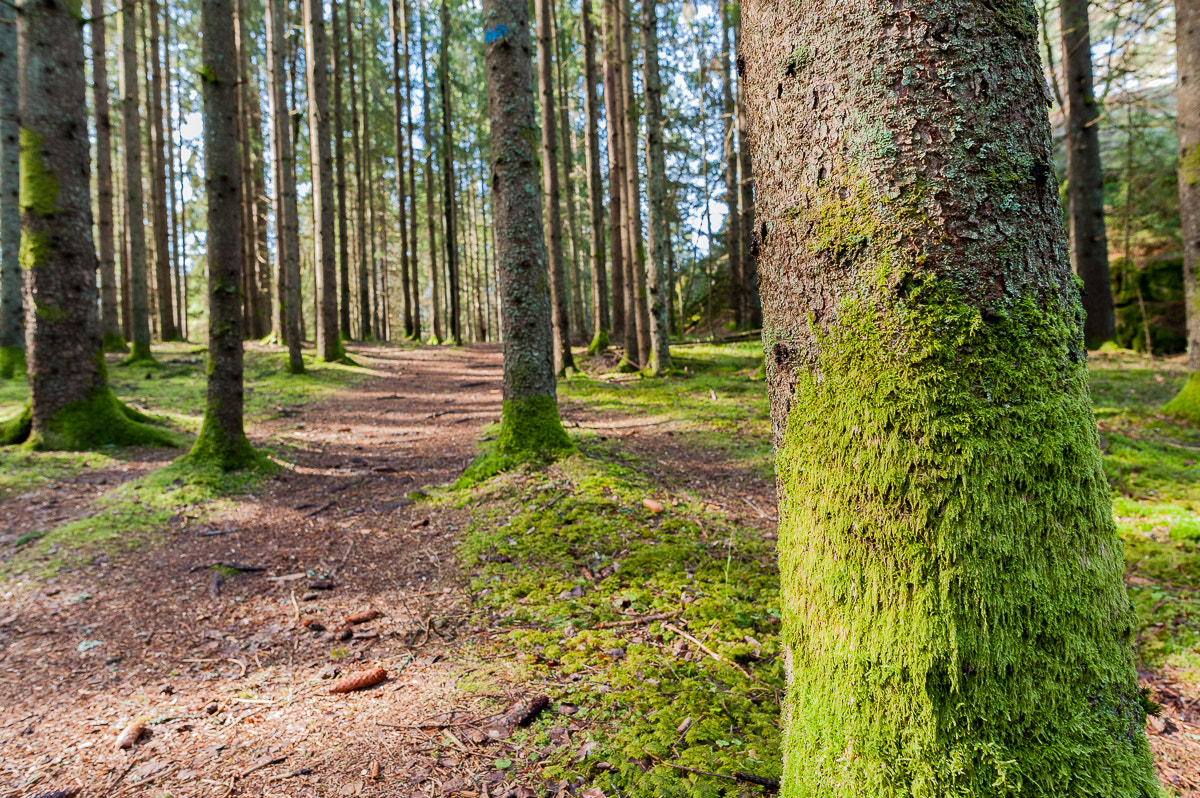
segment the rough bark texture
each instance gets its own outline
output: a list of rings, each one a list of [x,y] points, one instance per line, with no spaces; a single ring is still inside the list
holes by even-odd
[[[740,2],[734,24],[735,47],[738,78],[735,97],[738,144],[737,150],[739,195],[738,204],[739,249],[741,260],[741,283],[742,317],[750,328],[758,328],[762,323],[762,311],[758,288],[757,265],[758,246],[754,204],[755,186],[752,164],[751,148],[748,144],[748,122],[743,75],[741,11]]]
[[[169,219],[171,234],[171,262],[174,279],[174,305],[176,312],[176,326],[177,338],[187,340],[186,306],[183,299],[185,278],[181,260],[181,233],[176,192],[179,187],[176,177],[176,158],[179,153],[175,145],[175,121],[173,113],[174,101],[172,82],[171,41],[171,15],[169,6],[164,6],[163,25],[164,65],[162,86],[165,106],[167,150],[167,176]]]
[[[242,280],[244,235],[241,226],[243,218],[242,170],[238,155],[239,103],[238,99],[239,55],[235,42],[232,0],[202,0],[202,59],[201,80],[204,126],[205,191],[207,196],[208,306],[208,368],[206,409],[202,429],[188,457],[229,470],[251,466],[257,458],[243,430],[243,319],[239,290]]]
[[[161,10],[158,0],[149,0],[148,7],[151,63],[149,73],[151,144],[153,148],[151,183],[153,215],[153,233],[155,240],[155,263],[158,321],[161,340],[168,341],[177,339],[171,283],[171,266],[169,241],[166,162],[167,154],[165,131],[163,119],[163,92],[162,47],[159,21]]]
[[[559,418],[552,354],[551,303],[539,192],[536,144],[538,135],[534,106],[531,42],[528,9],[524,0],[484,0],[483,11],[485,65],[492,137],[492,184],[495,207],[495,234],[504,347],[503,410],[501,429],[490,453],[471,467],[466,476],[480,476],[523,460],[552,458],[573,448]]]
[[[766,319],[764,337],[779,481],[783,638],[788,677],[784,739],[784,796],[1158,796],[1131,647],[1135,619],[1122,583],[1123,568],[1089,395],[1079,296],[1068,262],[1053,171],[1034,10],[1026,1],[986,5],[966,0],[921,0],[900,6],[870,2],[754,0],[745,4],[745,80],[758,193],[760,283]]]
[[[455,210],[456,206],[454,169],[453,118],[450,91],[449,72],[450,22],[447,1],[442,0],[440,15],[441,46],[439,50],[439,85],[441,97],[443,208],[445,222],[446,262],[448,281],[450,334],[456,345],[462,345],[461,293],[457,227]]]
[[[243,330],[248,337],[260,337],[258,310],[260,301],[255,273],[257,240],[255,199],[256,194],[253,151],[254,143],[251,120],[254,114],[248,51],[248,28],[246,20],[245,0],[234,0],[235,49],[237,54],[238,78],[236,82],[238,151],[240,158],[240,169],[242,212],[241,228],[243,253],[242,282]]]
[[[1063,59],[1067,88],[1065,99],[1067,166],[1067,189],[1072,269],[1083,280],[1084,335],[1088,348],[1095,348],[1115,335],[1115,318],[1109,269],[1104,211],[1103,180],[1100,156],[1099,131],[1099,109],[1093,90],[1093,75],[1088,14],[1089,0],[1060,0]]]
[[[346,3],[347,15],[346,38],[348,57],[348,69],[347,73],[349,84],[351,141],[354,160],[355,192],[355,233],[357,264],[358,301],[360,324],[360,337],[365,340],[371,337],[370,302],[367,275],[368,268],[367,253],[367,233],[366,166],[363,155],[365,149],[361,127],[362,119],[359,114],[359,99],[357,89],[353,29],[349,18],[352,13],[352,4]]]
[[[17,55],[19,64],[20,178],[19,198],[22,230],[21,266],[26,272],[26,347],[29,363],[32,445],[39,448],[82,449],[113,444],[174,444],[171,435],[139,424],[134,419],[141,416],[121,405],[107,386],[96,298],[96,255],[93,242],[89,152],[81,4],[51,0],[25,0],[17,13]]]
[[[283,0],[267,0],[265,14],[267,47],[269,63],[269,97],[272,122],[272,151],[276,246],[276,292],[275,312],[280,318],[274,325],[288,346],[290,373],[303,373],[305,369],[302,356],[300,328],[300,279],[298,217],[295,166],[288,106],[285,89],[284,30]]]
[[[418,252],[419,248],[416,165],[415,153],[412,145],[415,135],[415,126],[412,109],[412,90],[408,28],[410,18],[408,0],[402,0],[403,20],[404,74],[406,105],[408,110],[407,131],[409,146],[408,150],[409,224],[409,235],[412,256],[410,260],[412,308],[412,337],[417,340],[421,340],[421,299]]]
[[[1200,275],[1197,271],[1200,254],[1200,4],[1195,0],[1178,0],[1175,5],[1177,63],[1178,137],[1179,157],[1178,180],[1180,200],[1181,231],[1184,248],[1184,282],[1187,315],[1189,380],[1178,396],[1164,407],[1164,412],[1189,420],[1193,423],[1200,423]]]
[[[643,239],[641,208],[641,185],[638,164],[639,115],[633,80],[634,71],[633,16],[631,0],[615,0],[620,11],[621,47],[621,87],[624,116],[625,180],[624,209],[626,213],[629,236],[627,251],[629,258],[627,266],[627,279],[632,278],[630,294],[636,327],[636,358],[639,365],[645,368],[651,355],[650,328],[646,279],[646,252]],[[632,309],[627,305],[627,319]],[[632,353],[627,353],[627,358],[633,360]]]
[[[571,351],[567,294],[562,243],[562,231],[556,120],[556,99],[553,80],[552,16],[549,0],[535,0],[538,45],[537,56],[541,119],[542,188],[545,210],[545,234],[549,264],[555,372],[562,375],[567,368],[575,368]]]
[[[727,262],[729,267],[729,304],[734,316],[734,323],[739,330],[743,324],[742,267],[739,215],[737,211],[739,202],[737,153],[735,135],[737,116],[732,89],[730,55],[731,33],[730,17],[733,12],[726,0],[722,0],[720,7],[722,26],[722,49],[720,55],[720,67],[722,92],[723,144],[725,167],[725,185]]]
[[[603,0],[603,67],[604,103],[606,118],[606,143],[608,155],[609,208],[612,288],[612,335],[617,340],[626,342],[625,277],[625,217],[622,199],[624,192],[622,126],[619,122],[623,117],[620,98],[619,37],[617,30],[615,0]],[[636,324],[631,318],[629,324]]]
[[[551,27],[555,69],[555,82],[561,150],[562,155],[560,159],[562,170],[564,202],[567,212],[567,235],[571,249],[570,292],[570,327],[577,335],[584,327],[584,287],[579,264],[579,237],[576,218],[575,186],[573,176],[575,160],[569,109],[564,74],[563,64],[568,58],[561,41],[564,37],[559,26],[557,0],[551,4]]]
[[[391,42],[393,102],[393,132],[395,140],[396,184],[398,207],[398,225],[401,237],[400,260],[404,337],[413,338],[412,291],[409,268],[409,243],[407,219],[407,204],[404,109],[408,105],[409,95],[402,88],[401,76],[404,74],[407,85],[407,7],[401,15],[399,0],[389,0],[389,19],[392,38]],[[401,53],[402,45],[404,50],[403,59]]]
[[[316,329],[318,357],[326,361],[337,361],[345,356],[338,332],[337,289],[334,258],[333,169],[330,143],[329,98],[326,63],[326,37],[321,0],[303,0],[305,36],[307,46],[306,73],[308,88],[308,109],[312,176],[313,180],[314,252],[313,263],[316,276],[317,310]]]
[[[23,278],[18,254],[20,242],[19,165],[18,99],[17,94],[18,77],[16,15],[13,7],[0,3],[0,380],[25,374],[22,292]]]
[[[429,77],[428,73],[426,23],[423,5],[419,5],[421,18],[422,107],[423,113],[423,144],[425,157],[424,174],[427,231],[429,245],[433,341],[440,344],[443,340],[442,313],[440,297],[440,285],[437,252],[437,223],[435,213],[435,189],[433,175],[434,150],[429,98]]]
[[[655,0],[642,0],[642,32],[645,55],[645,91],[647,166],[647,188],[649,213],[648,264],[647,282],[650,353],[647,368],[657,376],[671,367],[669,347],[669,281],[665,266],[665,250],[669,243],[663,239],[666,233],[664,217],[665,161],[663,147],[661,96],[662,90],[658,59],[657,6]]]
[[[115,267],[112,155],[112,127],[109,103],[106,51],[106,20],[104,14],[104,0],[91,0],[91,43],[96,146],[96,201],[99,266],[100,277],[101,331],[103,346],[106,351],[124,351],[127,347],[120,333]],[[4,59],[5,46],[0,45],[0,60]],[[5,84],[4,76],[0,73],[0,88]],[[4,375],[0,368],[0,379]]]
[[[607,348],[610,323],[608,285],[604,249],[605,243],[603,185],[600,166],[599,127],[599,108],[597,96],[596,51],[596,29],[591,0],[582,0],[581,25],[584,53],[584,82],[585,88],[584,107],[586,120],[585,147],[590,224],[589,235],[590,257],[589,261],[592,286],[592,339],[588,349],[589,354],[595,354]]]
[[[333,47],[332,48],[334,157],[335,161],[338,243],[339,307],[339,325],[341,338],[348,340],[352,337],[351,316],[348,220],[349,215],[346,199],[346,175],[344,105],[342,87],[344,69],[342,61],[344,52],[338,3],[333,3],[331,9]]]
[[[135,3],[128,3],[121,6],[122,32],[122,72],[121,81],[123,128],[123,180],[125,188],[125,205],[124,222],[126,230],[129,267],[129,310],[132,344],[130,362],[151,359],[147,275],[147,260],[143,208],[142,163],[138,79],[137,40],[137,11]]]

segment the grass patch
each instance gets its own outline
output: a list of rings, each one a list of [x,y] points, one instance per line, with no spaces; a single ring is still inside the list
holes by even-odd
[[[74,478],[88,469],[110,468],[116,466],[119,461],[113,457],[97,452],[36,452],[20,447],[0,447],[0,501],[33,490],[39,490],[57,481]]]

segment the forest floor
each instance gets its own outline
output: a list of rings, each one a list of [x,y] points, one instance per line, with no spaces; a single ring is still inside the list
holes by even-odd
[[[658,381],[617,374],[613,359],[593,358],[559,390],[563,415],[580,452],[550,468],[506,474],[472,487],[454,484],[500,413],[499,347],[442,348],[352,345],[355,366],[314,366],[307,378],[288,377],[279,351],[249,347],[247,412],[250,437],[278,463],[273,473],[221,475],[170,465],[176,450],[120,450],[65,454],[0,450],[0,798],[80,785],[84,796],[438,796],[754,795],[778,773],[778,701],[782,686],[774,562],[775,502],[766,404],[756,344],[675,347],[677,375]],[[1142,676],[1165,711],[1147,724],[1163,783],[1177,796],[1200,795],[1200,434],[1153,415],[1183,380],[1182,362],[1151,362],[1130,353],[1099,353],[1092,360],[1094,398],[1139,627]],[[200,349],[176,345],[157,348],[157,368],[109,366],[118,394],[185,433],[198,429],[204,389]],[[368,689],[331,696],[334,681],[378,666],[387,669],[387,680]],[[116,748],[117,733],[136,720],[146,729],[128,750]],[[16,381],[0,385],[0,412],[24,397]]]

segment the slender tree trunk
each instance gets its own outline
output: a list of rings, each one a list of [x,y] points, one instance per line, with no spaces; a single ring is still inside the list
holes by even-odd
[[[249,266],[251,276],[256,282],[256,299],[254,321],[254,337],[262,339],[269,334],[272,298],[272,288],[268,234],[268,218],[270,211],[270,199],[267,192],[265,146],[262,107],[257,69],[252,69],[248,74],[251,113],[249,120],[252,164],[253,194],[251,209],[254,216],[254,233],[255,255]]]
[[[739,11],[734,24],[734,35],[738,81],[735,96],[737,119],[737,150],[739,194],[738,205],[739,252],[741,259],[741,297],[743,306],[742,317],[750,328],[756,329],[762,326],[762,312],[757,276],[758,232],[755,228],[754,189],[751,149],[749,145],[748,121],[744,83],[744,61],[742,57],[741,32],[741,17]]]
[[[722,49],[720,54],[722,91],[723,145],[725,168],[726,235],[729,270],[729,303],[734,315],[734,324],[741,330],[743,323],[742,268],[738,206],[738,188],[737,155],[735,144],[736,111],[731,83],[730,46],[730,17],[734,12],[730,7],[728,0],[720,0],[720,11],[722,26]]]
[[[1089,0],[1060,0],[1063,60],[1066,77],[1066,109],[1067,189],[1072,267],[1083,282],[1084,334],[1088,347],[1095,348],[1114,337],[1115,319],[1109,269],[1104,213],[1103,176],[1101,167],[1099,137],[1099,110],[1093,90],[1093,74],[1088,14]]]
[[[151,359],[147,282],[147,263],[143,209],[142,165],[137,52],[137,8],[134,3],[122,4],[122,78],[121,82],[123,126],[125,206],[124,218],[128,240],[129,262],[129,284],[132,345],[131,362]]]
[[[403,16],[401,29],[404,55],[404,70],[405,104],[407,111],[408,173],[409,231],[408,236],[411,243],[410,271],[410,290],[412,301],[412,326],[411,335],[416,341],[421,341],[421,298],[418,250],[419,251],[416,163],[413,141],[415,132],[412,108],[412,89],[410,59],[409,30],[408,26],[410,21],[408,0],[402,0],[401,5]],[[403,168],[403,164],[397,164],[398,169]],[[401,195],[400,202],[404,202],[405,198]]]
[[[155,206],[157,194],[154,185],[156,150],[154,146],[150,48],[149,43],[149,25],[148,2],[140,5],[138,21],[141,40],[141,59],[143,84],[139,87],[141,107],[147,109],[141,124],[143,161],[142,169],[143,189],[149,226],[147,244],[147,276],[148,320],[152,339],[159,336],[157,309],[157,260],[156,255],[157,241],[155,235],[154,223],[157,216]]]
[[[584,80],[585,90],[584,105],[586,121],[585,149],[590,225],[589,234],[590,256],[590,270],[592,286],[592,340],[588,350],[588,354],[596,354],[608,347],[608,331],[611,326],[604,246],[605,242],[603,188],[600,166],[599,131],[599,109],[597,97],[596,52],[596,31],[591,0],[582,0],[581,25],[584,53]]]
[[[207,404],[202,429],[189,457],[230,470],[253,465],[257,458],[243,431],[243,318],[235,287],[242,283],[246,237],[240,228],[248,202],[239,194],[246,183],[244,153],[239,162],[237,147],[239,128],[245,131],[244,105],[239,100],[238,84],[247,72],[238,69],[239,59],[231,0],[202,0],[202,87],[204,115],[205,190],[207,198],[208,303],[209,307]],[[238,22],[244,25],[244,15],[238,14]]]
[[[630,354],[626,324],[626,296],[625,261],[626,217],[623,211],[624,177],[623,170],[624,150],[622,141],[623,117],[621,102],[619,59],[619,38],[616,20],[616,0],[603,0],[603,16],[604,62],[603,66],[604,102],[606,117],[606,140],[609,170],[609,195],[612,290],[612,332],[614,338],[623,342],[628,360]],[[634,320],[630,319],[628,324],[636,330]]]
[[[783,795],[1020,795],[1061,798],[1161,795],[1143,728],[1145,713],[1131,646],[1136,620],[1122,581],[1123,563],[1097,440],[1075,282],[1068,267],[1032,6],[922,0],[899,7],[860,0],[752,0],[744,5],[746,93],[756,171],[764,340],[780,499],[779,551],[787,696],[783,709]],[[978,75],[951,88],[933,75]],[[795,43],[821,44],[808,57]],[[999,163],[1014,176],[997,180]]]
[[[250,81],[251,76],[248,52],[248,34],[246,18],[246,0],[234,0],[235,26],[235,42],[239,77],[237,83],[239,147],[241,174],[240,196],[242,204],[243,265],[241,271],[242,282],[243,330],[246,336],[253,338],[261,337],[258,315],[260,300],[255,268],[257,258],[256,195],[253,162],[253,135],[251,130],[252,102]]]
[[[637,347],[637,362],[640,367],[647,367],[651,355],[651,334],[649,317],[646,266],[646,252],[642,237],[641,188],[638,153],[639,116],[633,82],[634,64],[633,30],[632,23],[633,16],[631,0],[617,0],[620,11],[622,92],[625,127],[623,138],[625,149],[625,207],[629,231],[627,275],[632,277],[632,289],[633,308],[636,315]]]
[[[153,153],[151,180],[153,219],[153,232],[155,239],[155,268],[157,288],[157,306],[160,336],[164,342],[178,338],[175,326],[171,282],[171,266],[168,219],[166,159],[167,153],[163,113],[163,93],[162,46],[160,32],[160,7],[157,0],[149,0],[148,6],[150,45],[150,118]]]
[[[285,85],[284,33],[285,29],[284,0],[267,0],[265,12],[269,88],[268,95],[272,126],[272,152],[276,247],[276,300],[273,304],[278,317],[275,326],[288,348],[288,367],[292,374],[304,373],[300,324],[301,305],[300,284],[298,217],[295,166]]]
[[[665,262],[665,249],[670,243],[664,239],[665,229],[664,219],[665,159],[663,149],[661,96],[662,90],[658,58],[658,25],[656,0],[642,0],[642,32],[645,57],[644,75],[645,95],[647,166],[647,184],[649,219],[648,259],[649,267],[647,278],[650,351],[647,366],[653,374],[659,375],[671,367],[669,345],[669,283]]]
[[[402,92],[401,74],[407,85],[407,7],[401,15],[399,0],[390,0],[389,11],[391,34],[393,109],[396,169],[396,186],[398,205],[398,223],[401,239],[400,261],[404,338],[412,338],[414,334],[412,306],[413,296],[409,267],[409,245],[407,220],[406,153],[404,110],[410,100],[406,90]],[[404,50],[403,59],[401,53],[402,45]]]
[[[1200,266],[1200,4],[1195,0],[1179,0],[1175,5],[1177,62],[1178,140],[1179,153],[1178,186],[1180,201],[1181,231],[1184,250],[1184,284],[1187,313],[1188,351],[1187,367],[1190,373],[1187,383],[1179,395],[1164,408],[1165,412],[1185,418],[1194,423],[1200,423],[1200,275],[1197,270]]]
[[[570,329],[578,333],[584,329],[584,293],[579,261],[579,239],[576,222],[575,188],[573,175],[575,162],[569,108],[565,83],[563,62],[568,58],[561,41],[562,37],[557,16],[557,0],[551,0],[551,28],[555,69],[556,94],[562,150],[561,164],[567,216],[567,229],[571,252]]]
[[[0,380],[25,375],[23,315],[23,278],[19,254],[21,231],[21,213],[19,197],[19,178],[18,79],[16,9],[10,5],[0,3]],[[98,112],[102,107],[107,114],[107,102],[103,107],[97,103],[97,137],[101,136],[100,127],[104,118]],[[109,195],[109,240],[111,273],[111,177]],[[98,35],[93,28],[93,43],[98,38],[103,43],[103,24],[101,20]],[[103,74],[103,47],[101,56],[97,74]]]
[[[359,82],[362,134],[363,170],[362,180],[366,197],[367,231],[364,246],[368,248],[369,280],[363,280],[368,289],[360,288],[364,301],[364,317],[371,320],[371,337],[377,340],[382,339],[382,329],[379,314],[378,272],[376,250],[376,237],[378,230],[374,205],[374,184],[371,166],[372,160],[368,105],[368,96],[366,91],[367,77],[365,46],[365,34],[360,40],[363,51],[362,60],[364,74]]]
[[[343,63],[345,38],[342,34],[338,8],[340,4],[335,3],[331,5],[332,32],[333,118],[337,208],[339,297],[339,320],[341,337],[348,340],[352,337],[350,314],[351,304],[348,223],[349,214],[346,197],[345,121],[342,83],[345,70]],[[346,8],[348,30],[351,6],[348,2]]]
[[[308,88],[309,137],[313,186],[314,244],[313,266],[316,276],[317,314],[317,354],[324,361],[334,361],[343,358],[344,353],[338,333],[337,292],[333,244],[334,240],[333,169],[330,141],[329,103],[326,67],[326,37],[321,0],[303,0],[306,45],[306,73]]]
[[[426,54],[427,38],[424,0],[418,0],[421,20],[422,103],[423,107],[423,142],[425,158],[424,179],[426,202],[426,217],[429,246],[433,337],[436,343],[443,343],[442,309],[439,289],[440,285],[437,254],[438,250],[436,236],[437,224],[435,212],[435,191],[433,173],[434,152],[429,97],[429,78]]]
[[[562,231],[558,174],[558,158],[553,67],[551,0],[535,0],[536,9],[538,81],[541,100],[541,150],[543,195],[546,215],[546,239],[548,246],[555,372],[561,376],[569,368],[575,367],[571,353],[567,294],[562,249]]]
[[[454,343],[460,346],[462,342],[461,325],[461,293],[455,212],[456,202],[454,188],[454,150],[453,123],[449,77],[450,23],[447,0],[442,0],[440,16],[441,22],[441,45],[439,49],[439,81],[442,105],[443,161],[443,180],[444,194],[443,209],[445,216],[446,263],[448,280],[450,331]]]
[[[495,231],[502,311],[504,350],[503,411],[500,431],[491,453],[468,472],[482,476],[526,459],[546,459],[570,451],[573,447],[559,420],[552,353],[551,302],[539,196],[529,189],[539,181],[535,144],[538,134],[535,114],[528,8],[524,0],[485,0],[483,7],[487,84],[491,127],[492,185],[496,203]]]
[[[91,0],[91,42],[93,73],[93,98],[96,138],[96,204],[99,253],[102,347],[107,351],[125,351],[126,345],[120,334],[115,265],[112,153],[112,127],[109,103],[106,51],[106,23],[103,0]],[[0,36],[9,33],[14,37],[11,51],[0,45],[0,62],[6,58],[5,52],[11,52],[15,56],[15,29],[0,22],[0,27],[8,27],[8,31],[0,31]],[[0,86],[7,85],[16,93],[15,59],[11,85],[0,73]],[[0,363],[0,378],[4,378],[4,367]],[[9,116],[0,109],[0,117]],[[0,142],[6,140],[0,134]],[[12,143],[16,144],[15,134]]]
[[[120,223],[119,234],[120,244],[119,277],[122,338],[126,341],[133,341],[131,275],[130,260],[131,256],[127,214],[128,203],[124,175],[124,162],[122,158],[122,168],[115,172],[116,191],[117,203],[120,210]],[[122,142],[119,149],[124,153],[124,146]],[[118,136],[123,137],[118,129]]]
[[[175,103],[172,76],[171,45],[171,15],[169,6],[164,6],[163,27],[164,58],[165,64],[162,87],[165,100],[167,151],[167,177],[169,228],[171,232],[171,266],[174,276],[174,302],[176,325],[176,336],[183,340],[187,339],[186,307],[183,302],[183,284],[185,280],[181,260],[181,233],[176,191],[177,184],[174,107]]]
[[[356,62],[354,48],[353,26],[350,21],[352,5],[347,3],[346,43],[348,56],[347,73],[349,83],[351,144],[354,158],[355,192],[355,233],[357,261],[358,301],[360,324],[360,338],[365,340],[371,336],[370,310],[368,285],[366,205],[365,165],[363,155],[365,147],[362,141],[362,117],[358,115],[359,100],[357,86],[363,81],[356,81]]]

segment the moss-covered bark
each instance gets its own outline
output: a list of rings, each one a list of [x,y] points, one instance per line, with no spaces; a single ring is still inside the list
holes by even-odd
[[[19,193],[19,177],[18,80],[16,10],[12,3],[0,5],[0,379],[11,378],[16,372],[13,350],[24,349],[22,289],[23,279],[19,256],[21,232]]]
[[[495,443],[470,465],[461,478],[460,484],[470,484],[526,463],[544,464],[569,454],[575,450],[574,444],[563,428],[555,399],[551,397],[537,397],[527,400],[504,400],[500,430]]]
[[[785,706],[783,795],[878,798],[893,796],[1158,796],[1131,647],[1134,626],[1089,397],[1078,288],[1069,267],[1056,193],[1033,10],[1024,0],[990,6],[963,0],[922,0],[902,8],[868,2],[760,0],[745,5],[745,71],[756,171],[756,236],[780,501],[779,549],[788,691]]]

